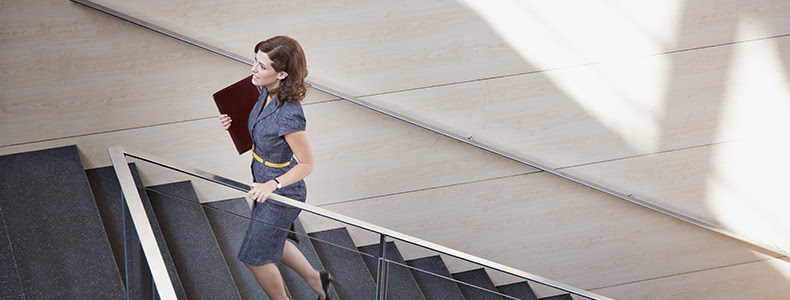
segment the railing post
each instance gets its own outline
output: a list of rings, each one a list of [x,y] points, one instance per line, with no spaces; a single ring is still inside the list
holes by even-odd
[[[138,235],[147,262],[151,271],[158,295],[162,299],[177,299],[176,293],[151,225],[133,178],[131,171],[125,158],[125,153],[122,147],[110,147],[108,150],[112,164],[119,182],[123,194],[123,198],[126,203],[133,223]]]
[[[376,299],[378,300],[382,300],[386,299],[386,294],[388,278],[388,265],[385,260],[386,256],[386,236],[381,233],[379,247],[380,245],[378,260],[377,284]]]

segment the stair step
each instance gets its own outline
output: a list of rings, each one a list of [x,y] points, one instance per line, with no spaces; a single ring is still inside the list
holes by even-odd
[[[149,298],[154,294],[152,277],[129,212],[123,197],[119,182],[113,166],[86,170],[94,197],[121,275],[127,288],[126,294],[128,299],[138,299]],[[137,186],[143,186],[135,164],[131,163],[129,167]],[[147,203],[150,211],[150,203],[144,190],[138,190],[143,203]]]
[[[467,299],[481,299],[502,300],[503,298],[497,294],[491,292],[498,292],[495,286],[484,269],[480,268],[463,272],[455,273],[451,276],[457,280],[470,284],[471,286],[460,283],[458,283],[459,288]]]
[[[57,148],[0,156],[0,209],[4,215],[5,229],[16,267],[17,279],[25,298],[92,299],[125,299],[125,293],[121,277],[105,232],[76,146]],[[20,290],[13,285],[10,290]]]
[[[121,274],[125,274],[124,249],[124,245],[123,241],[124,235],[123,212],[125,207],[120,186],[112,166],[108,167],[86,170],[85,172],[89,181],[92,192],[106,233],[117,265]]]
[[[441,257],[437,255],[405,261],[408,265],[420,270],[411,270],[416,281],[421,288],[422,292],[427,299],[444,300],[461,300],[465,298],[455,282],[445,278],[453,278]],[[418,271],[422,270],[427,272]]]
[[[360,254],[356,251],[356,247],[349,233],[346,228],[339,228],[329,230],[311,233],[309,235],[318,240],[312,240],[313,245],[327,270],[330,271],[335,280],[334,286],[340,299],[372,299],[375,295],[375,283],[363,261]]]
[[[189,299],[241,299],[240,295],[234,281],[218,243],[193,187],[189,181],[147,187],[147,193],[168,246],[186,294]]]
[[[389,299],[425,299],[411,272],[410,268],[404,266],[406,263],[394,242],[387,242],[386,247],[386,259],[403,265],[389,263],[388,268],[388,278],[387,295]],[[366,253],[371,256],[362,255],[362,257],[366,264],[373,278],[377,278],[378,258],[380,247],[379,243],[370,245],[359,247],[360,252]]]
[[[503,294],[519,299],[528,300],[539,300],[531,288],[528,282],[524,281],[505,285],[497,286],[497,290]]]

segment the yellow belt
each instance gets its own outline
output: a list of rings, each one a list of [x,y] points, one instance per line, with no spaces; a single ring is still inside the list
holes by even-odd
[[[265,161],[254,152],[254,144],[251,152],[253,156],[258,162],[262,163],[267,166],[277,168],[281,168],[289,166],[291,162],[290,161],[283,163],[274,163],[267,161]]]

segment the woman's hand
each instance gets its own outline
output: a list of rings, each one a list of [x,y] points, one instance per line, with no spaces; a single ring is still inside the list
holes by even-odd
[[[221,114],[219,117],[219,119],[222,125],[225,130],[228,130],[231,125],[232,119],[226,114]]]
[[[268,198],[277,187],[276,183],[272,180],[265,183],[254,183],[250,186],[251,190],[248,192],[248,196],[254,201],[262,203]]]

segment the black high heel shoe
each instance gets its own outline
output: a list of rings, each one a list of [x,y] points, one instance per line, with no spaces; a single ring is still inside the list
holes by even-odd
[[[325,299],[323,300],[331,300],[330,287],[331,282],[332,283],[333,279],[330,274],[330,273],[326,271],[322,271],[321,273],[320,271],[320,277],[323,291],[325,292]],[[320,296],[317,300],[321,300]]]

